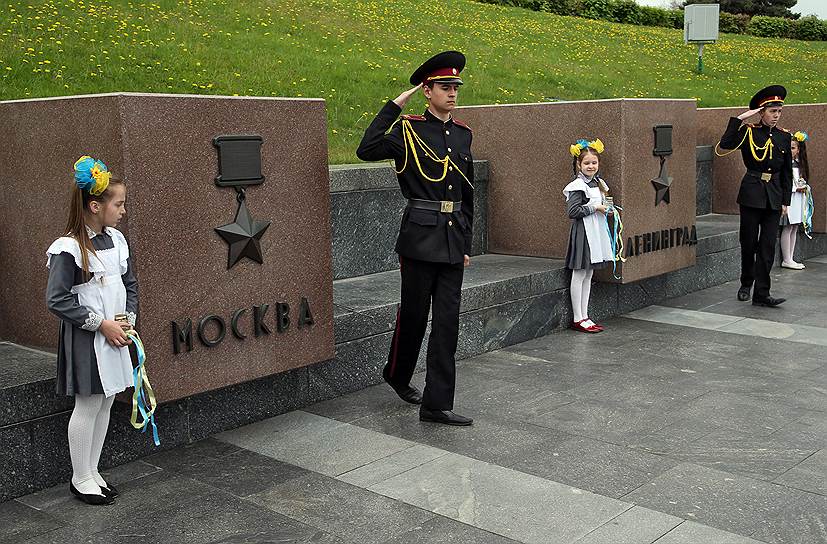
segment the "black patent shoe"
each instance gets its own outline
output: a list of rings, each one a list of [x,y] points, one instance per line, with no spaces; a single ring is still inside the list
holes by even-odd
[[[114,497],[96,494],[84,494],[78,491],[72,483],[70,483],[70,492],[81,501],[91,505],[110,505],[114,503]]]
[[[750,298],[750,288],[745,286],[743,286],[739,288],[737,295],[737,299],[740,301],[748,301]]]
[[[752,304],[755,306],[776,307],[787,300],[784,298],[776,298],[769,296],[761,299],[757,299],[753,298]]]
[[[416,388],[409,385],[401,386],[397,386],[390,381],[387,370],[387,366],[383,371],[383,378],[386,383],[391,386],[398,396],[404,401],[412,404],[419,405],[422,403],[422,393]]]
[[[421,421],[438,423],[455,426],[469,426],[473,424],[473,419],[456,414],[448,410],[431,410],[421,406],[419,414]]]
[[[104,495],[104,496],[114,498],[120,495],[118,491],[115,487],[110,484],[106,487],[101,487],[101,490]]]

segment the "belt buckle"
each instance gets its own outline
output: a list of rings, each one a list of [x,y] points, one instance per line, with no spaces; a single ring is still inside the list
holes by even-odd
[[[440,212],[445,213],[451,213],[453,212],[454,202],[452,201],[440,201]]]
[[[761,176],[760,176],[763,181],[767,182],[771,181],[772,177],[772,173],[766,172],[764,173],[762,173]]]

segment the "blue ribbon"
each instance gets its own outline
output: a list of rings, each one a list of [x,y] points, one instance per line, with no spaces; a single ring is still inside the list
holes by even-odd
[[[808,185],[806,192],[806,202],[804,211],[803,224],[804,233],[808,238],[812,239],[811,235],[813,227],[812,223],[814,212],[814,203],[811,190]]]
[[[618,260],[624,261],[622,255],[618,256],[618,248],[621,243],[622,245],[622,240],[619,241],[619,237],[622,227],[619,211],[623,211],[621,207],[616,205],[612,206],[613,213],[611,214],[614,218],[611,225],[610,225],[608,209],[605,215],[606,221],[606,225],[610,241],[610,245],[612,254],[612,274],[615,279],[619,280],[623,277],[617,274],[617,264]]]
[[[149,408],[150,404],[154,404],[154,394],[149,389],[149,399],[145,393],[144,382],[149,386],[145,367],[146,353],[142,342],[136,331],[129,331],[125,334],[133,340],[138,357],[138,364],[133,370],[133,385],[134,389],[133,400],[133,404],[132,425],[137,429],[141,429],[144,434],[150,424],[151,425],[154,444],[160,446],[160,441],[157,428],[155,421],[155,406]],[[142,423],[137,423],[136,419],[137,411],[141,413],[142,419]]]

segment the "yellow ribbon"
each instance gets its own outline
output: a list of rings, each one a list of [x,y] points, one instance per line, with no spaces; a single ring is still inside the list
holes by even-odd
[[[160,444],[154,420],[154,413],[157,407],[157,403],[154,391],[150,383],[146,369],[146,354],[143,343],[135,329],[126,332],[127,336],[132,339],[135,344],[138,357],[138,366],[133,369],[133,382],[134,388],[132,400],[131,424],[133,428],[145,430],[148,424],[152,424],[153,436],[156,446]],[[138,418],[139,411],[143,419],[139,423]],[[142,406],[145,402],[146,409]]]

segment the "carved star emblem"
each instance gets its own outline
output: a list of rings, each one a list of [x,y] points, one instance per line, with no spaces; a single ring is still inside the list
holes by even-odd
[[[665,159],[661,164],[661,169],[658,177],[650,180],[656,191],[655,200],[655,207],[661,202],[670,203],[670,195],[669,191],[673,181],[672,177],[668,176]]]
[[[215,228],[216,232],[226,241],[229,247],[228,260],[228,270],[237,264],[242,258],[246,257],[260,264],[263,263],[260,241],[271,221],[254,221],[243,199],[239,204],[234,222]]]

